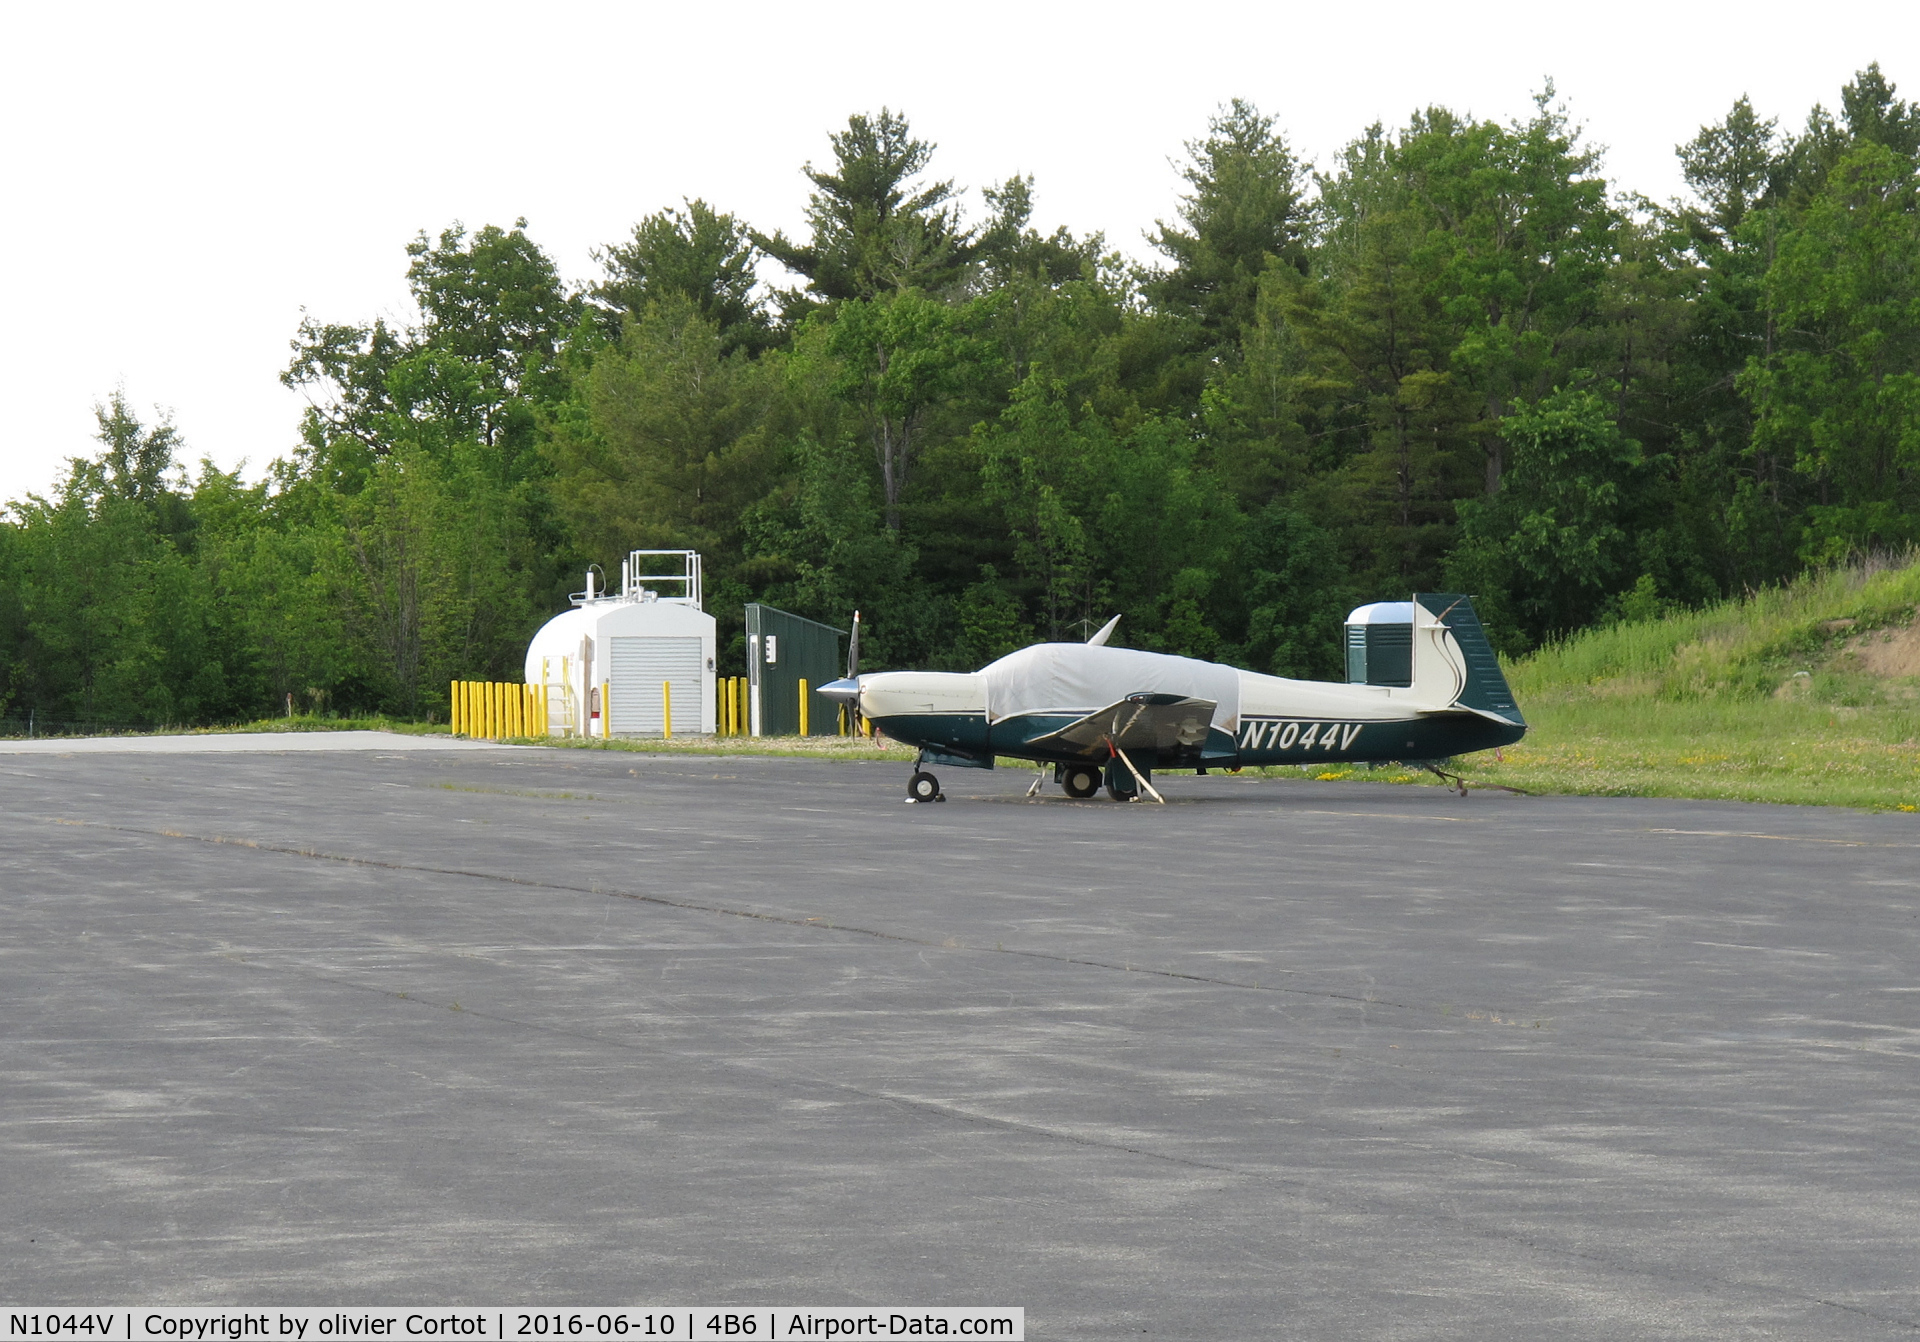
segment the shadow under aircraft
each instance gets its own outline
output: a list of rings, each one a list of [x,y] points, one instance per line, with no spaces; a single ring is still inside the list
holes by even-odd
[[[1240,769],[1248,766],[1394,762],[1430,770],[1463,790],[1464,782],[1440,766],[1455,756],[1518,742],[1527,728],[1470,601],[1465,595],[1421,593],[1411,601],[1365,605],[1347,617],[1347,683],[1289,679],[1185,657],[1105,646],[1119,616],[1084,643],[1042,643],[1014,652],[973,673],[902,672],[858,673],[856,634],[847,678],[820,686],[818,693],[852,707],[888,737],[920,749],[906,798],[913,803],[945,800],[932,767],[993,768],[997,756],[1053,765],[1053,780],[1070,798],[1090,798],[1103,788],[1115,800],[1163,799],[1150,782],[1154,771]]]

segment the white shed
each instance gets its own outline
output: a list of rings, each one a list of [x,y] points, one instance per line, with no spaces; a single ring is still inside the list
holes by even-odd
[[[549,732],[554,735],[633,736],[662,734],[670,704],[672,731],[687,734],[712,734],[716,725],[716,621],[702,609],[700,556],[696,552],[636,550],[623,563],[619,595],[596,593],[596,573],[588,571],[586,591],[573,597],[573,608],[553,618],[536,633],[526,653],[525,682],[547,687]],[[672,568],[677,562],[680,573],[648,573],[646,568]],[[648,583],[678,586],[666,595]]]

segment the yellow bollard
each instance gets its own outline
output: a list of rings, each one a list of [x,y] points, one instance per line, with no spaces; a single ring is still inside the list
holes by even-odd
[[[671,689],[670,681],[662,681],[663,705],[663,739],[671,740],[672,731]]]
[[[610,681],[603,681],[601,688],[601,717],[604,739],[611,739],[610,686]]]
[[[810,734],[808,681],[801,679],[798,684],[799,702],[799,735],[804,737]]]

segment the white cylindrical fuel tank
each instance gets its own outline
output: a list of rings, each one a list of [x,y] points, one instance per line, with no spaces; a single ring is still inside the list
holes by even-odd
[[[557,615],[537,632],[526,650],[525,682],[547,686],[549,732],[554,735],[658,735],[665,729],[670,708],[672,731],[681,734],[712,734],[716,720],[716,620],[698,608],[678,602],[600,598]],[[598,703],[602,687],[607,687],[606,704]]]

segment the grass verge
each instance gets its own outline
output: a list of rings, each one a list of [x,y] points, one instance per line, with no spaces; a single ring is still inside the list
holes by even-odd
[[[1920,563],[1911,555],[1821,571],[1781,588],[1654,620],[1585,631],[1508,667],[1509,680],[1532,728],[1520,745],[1459,760],[1459,772],[1471,782],[1504,784],[1536,792],[1645,796],[1834,805],[1913,811],[1920,803],[1920,665],[1914,661],[1916,607],[1920,605]]]

